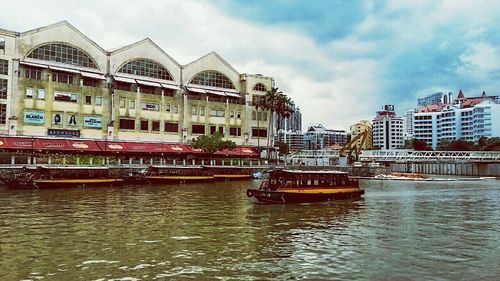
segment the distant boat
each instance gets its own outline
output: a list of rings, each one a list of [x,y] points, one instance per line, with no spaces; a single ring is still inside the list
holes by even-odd
[[[169,183],[177,183],[200,182],[210,182],[215,180],[214,176],[205,168],[201,166],[150,166],[145,174],[145,179],[149,182],[153,184],[158,183],[168,184]]]
[[[82,187],[109,186],[122,185],[124,181],[122,178],[117,178],[110,176],[108,167],[78,167],[56,166],[39,166],[34,168],[25,168],[23,172],[15,174],[10,178],[6,178],[2,179],[7,186],[13,188],[59,188]]]
[[[247,196],[255,198],[258,202],[269,203],[278,203],[282,204],[291,203],[304,203],[352,199],[359,199],[365,192],[359,188],[358,180],[349,178],[347,172],[331,171],[312,171],[290,170],[274,170],[269,173],[269,177],[263,181],[258,189],[247,189]]]

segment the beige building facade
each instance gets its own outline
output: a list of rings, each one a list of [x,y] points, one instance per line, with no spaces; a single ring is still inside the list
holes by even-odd
[[[256,146],[258,136],[266,140],[268,132],[268,122],[257,122],[254,117],[255,108],[252,104],[253,96],[263,95],[274,86],[274,78],[264,76],[240,73],[214,51],[186,65],[181,65],[151,40],[147,39],[113,50],[105,50],[66,21],[20,33],[0,29],[0,135],[46,137],[75,137],[85,139],[143,141],[186,143],[200,135],[219,132],[238,145]]]
[[[365,150],[372,149],[373,145],[372,134],[372,124],[367,120],[362,120],[350,126],[351,134],[351,139],[353,139],[359,135],[360,134],[366,131],[367,133],[366,141],[364,143],[361,147],[362,150]],[[361,139],[357,140],[357,145],[360,146],[361,144]]]

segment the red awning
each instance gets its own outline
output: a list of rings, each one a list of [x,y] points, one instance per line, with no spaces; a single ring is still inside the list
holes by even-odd
[[[32,149],[33,147],[32,143],[33,139],[32,138],[14,137],[0,137],[0,149]]]
[[[50,150],[73,151],[101,151],[97,145],[95,141],[87,140],[80,140],[58,139],[34,139],[33,148],[36,150]]]
[[[166,144],[167,152],[180,153],[189,153],[193,152],[192,148],[190,146],[182,144]]]
[[[255,150],[254,148],[248,147],[238,147],[232,150],[225,149],[221,151],[216,152],[215,154],[231,156],[256,156],[254,157],[258,156],[258,154]]]

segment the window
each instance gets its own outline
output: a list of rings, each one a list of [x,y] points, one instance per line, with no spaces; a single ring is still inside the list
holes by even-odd
[[[7,86],[8,80],[4,79],[0,79],[0,99],[7,99]]]
[[[214,133],[218,130],[217,129],[216,125],[211,125],[210,128],[210,134],[216,134]]]
[[[165,110],[166,112],[170,112],[171,110],[170,104],[166,104],[165,106]]]
[[[174,105],[172,109],[172,113],[177,114],[179,112],[178,105]]]
[[[5,49],[5,38],[4,37],[0,37],[0,49]]]
[[[0,124],[6,124],[7,116],[7,105],[5,104],[0,104]]]
[[[235,112],[234,111],[230,111],[230,118],[234,118],[235,114]]]
[[[73,78],[74,78],[72,74],[62,73],[57,72],[53,72],[52,75],[52,81],[62,83],[69,84],[73,84]]]
[[[155,92],[155,88],[153,87],[141,85],[139,88],[141,93],[152,94],[156,93]]]
[[[252,120],[256,120],[256,113],[257,115],[256,111],[252,111]]]
[[[205,115],[205,108],[204,107],[200,107],[200,115],[203,116]]]
[[[236,115],[236,118],[239,119],[241,118],[241,113],[239,110]]]
[[[205,126],[203,125],[199,125],[193,124],[192,127],[192,134],[205,134]]]
[[[73,94],[75,93],[71,94],[71,98],[70,99],[71,102],[76,103],[77,101],[77,94]]]
[[[100,85],[100,80],[98,79],[94,79],[85,77],[84,79],[83,77],[83,84],[84,86],[95,87],[99,87]]]
[[[39,69],[31,68],[27,68],[24,70],[25,76],[25,78],[29,79],[42,80],[42,71]]]
[[[220,126],[219,129],[219,133],[223,135],[224,135],[224,130],[225,132],[224,127],[225,126]]]
[[[198,114],[197,109],[197,107],[192,107],[192,115],[197,115]]]
[[[125,104],[126,100],[127,99],[121,98],[120,99],[119,107],[121,108],[125,108]]]
[[[241,128],[237,127],[230,127],[230,133],[229,131],[230,136],[241,136]]]
[[[29,99],[33,98],[33,89],[31,88],[26,88],[26,96],[24,97],[29,98],[31,98]]]
[[[160,130],[160,121],[152,121],[152,131],[155,132],[159,132]]]
[[[38,89],[38,99],[43,100],[45,99],[45,90],[43,89]]]
[[[85,104],[89,104],[90,106],[91,102],[91,96],[90,95],[86,95],[85,98]]]
[[[169,122],[165,122],[165,132],[171,132],[178,133],[179,129],[178,128],[178,123]]]
[[[256,138],[257,137],[267,137],[267,129],[257,128],[252,128],[252,137]]]
[[[120,119],[119,122],[119,127],[120,129],[133,130],[135,129],[135,120],[127,119]]]
[[[221,73],[214,71],[209,71],[211,70],[207,71],[204,71],[197,74],[190,82],[190,84],[194,84],[214,87],[230,89],[235,89],[234,85],[233,84],[228,77]]]
[[[40,46],[29,53],[27,57],[30,58],[61,63],[83,67],[98,69],[97,65],[89,55],[85,52],[79,49],[64,43],[50,43]]]
[[[8,75],[8,60],[6,60],[0,59],[0,74],[7,75]]]
[[[154,78],[173,81],[173,79],[169,72],[160,64],[154,61],[147,59],[136,59],[125,64],[117,71],[120,73],[124,73]]]
[[[257,91],[266,92],[266,87],[261,83],[257,83],[253,88],[254,91]]]
[[[147,120],[141,120],[140,125],[140,130],[144,131],[148,131],[149,129],[149,121]]]
[[[224,109],[212,108],[210,110],[210,116],[217,117],[224,117],[225,115],[225,111]]]
[[[127,83],[119,82],[117,80],[115,88],[118,90],[125,91],[130,91],[131,87],[131,84]]]
[[[129,109],[135,109],[135,99],[130,99],[129,102]]]
[[[96,96],[96,105],[98,106],[102,106],[102,96]]]

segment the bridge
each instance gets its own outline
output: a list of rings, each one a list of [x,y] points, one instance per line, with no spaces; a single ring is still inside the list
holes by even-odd
[[[363,150],[359,156],[359,162],[445,162],[464,161],[477,162],[500,163],[500,151],[424,151],[402,150]],[[340,156],[339,151],[333,150],[304,150],[297,153],[290,155],[286,158],[287,163],[296,164],[301,162],[306,164],[314,162],[317,165],[329,165],[338,164]]]

